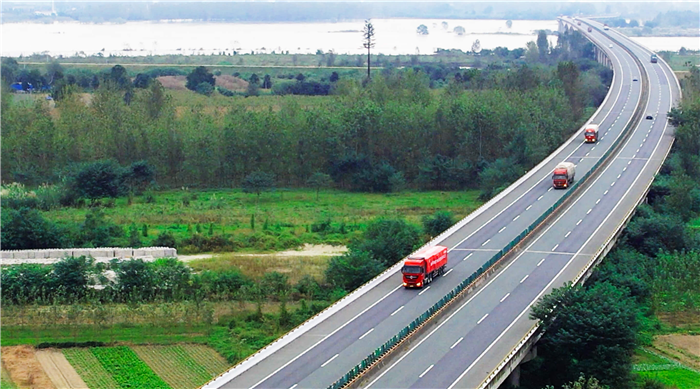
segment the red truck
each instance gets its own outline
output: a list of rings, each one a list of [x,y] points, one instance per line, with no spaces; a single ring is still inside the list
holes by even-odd
[[[584,132],[585,142],[590,143],[596,143],[598,139],[599,127],[597,124],[590,124],[585,128]]]
[[[435,278],[444,273],[448,257],[447,251],[447,247],[441,246],[434,246],[423,249],[406,259],[402,268],[403,278],[403,284],[405,288],[416,287],[422,287],[428,284]]]
[[[554,169],[552,178],[554,188],[567,188],[573,183],[575,174],[575,165],[570,162],[561,162]]]

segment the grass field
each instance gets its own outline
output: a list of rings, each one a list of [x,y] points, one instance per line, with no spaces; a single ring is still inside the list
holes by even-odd
[[[700,373],[685,368],[677,362],[645,350],[638,350],[633,357],[633,369],[637,375],[637,381],[641,382],[645,379],[651,379],[656,380],[670,387],[674,387],[680,389],[696,389],[700,388]]]
[[[257,205],[255,196],[234,188],[230,190],[172,190],[153,193],[153,201],[149,203],[146,196],[135,197],[130,206],[126,197],[116,199],[113,207],[104,209],[106,219],[127,228],[134,222],[140,229],[144,224],[148,225],[148,237],[143,239],[145,246],[161,232],[170,232],[178,239],[186,238],[197,232],[208,233],[210,226],[214,234],[241,234],[248,235],[268,229],[293,235],[302,243],[325,243],[339,245],[345,244],[362,230],[370,220],[383,216],[392,217],[404,217],[412,223],[419,224],[422,217],[438,210],[450,211],[458,220],[480,206],[479,191],[445,192],[404,192],[393,194],[354,193],[331,190],[322,191],[318,201],[313,190],[301,189],[279,190],[273,193],[263,193]],[[83,222],[88,208],[62,208],[57,210],[46,212],[45,216],[52,221],[73,225]],[[316,233],[310,231],[316,223],[329,223],[327,230]],[[251,218],[255,214],[255,231],[252,227]]]

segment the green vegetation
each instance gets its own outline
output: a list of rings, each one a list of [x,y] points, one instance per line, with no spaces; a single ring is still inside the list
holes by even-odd
[[[208,368],[193,357],[192,351],[196,351],[201,354],[201,348],[195,349],[186,345],[178,345],[174,346],[132,346],[131,349],[160,377],[173,389],[189,389],[199,387],[210,380],[212,375],[219,374],[225,370],[228,366],[220,356],[215,362],[216,366],[214,369]]]
[[[638,382],[643,384],[646,381],[653,380],[667,386],[682,389],[695,389],[700,388],[700,373],[689,369],[681,365],[677,362],[644,350],[635,353],[633,369],[636,373]]]
[[[291,249],[304,243],[318,244],[347,245],[363,231],[370,220],[382,216],[404,215],[409,222],[418,224],[422,217],[443,209],[461,219],[481,204],[478,191],[448,192],[403,192],[392,194],[351,193],[334,190],[321,190],[317,193],[311,190],[279,188],[275,193],[262,193],[259,197],[236,190],[222,190],[202,191],[196,190],[146,191],[140,196],[128,196],[99,201],[105,208],[54,207],[49,211],[23,210],[8,210],[3,213],[3,247],[19,247],[20,242],[24,242],[24,248],[48,246],[52,240],[35,238],[41,234],[58,242],[50,247],[100,246],[146,246],[159,245],[176,247],[183,254],[206,251],[271,250]],[[44,204],[54,200],[43,200],[45,195],[37,190],[31,192],[14,184],[9,194],[3,196],[3,208],[12,202],[26,204],[25,197]],[[135,226],[142,232],[137,242],[130,241],[128,231]],[[16,225],[23,228],[7,228]]]
[[[539,344],[537,359],[523,366],[523,380],[534,388],[572,381],[579,374],[596,377],[601,383],[616,388],[659,387],[655,380],[674,387],[697,387],[697,372],[676,368],[657,370],[655,361],[647,357],[633,369],[639,372],[637,383],[632,378],[632,352],[637,347],[650,344],[655,334],[685,330],[659,320],[667,315],[697,316],[700,311],[700,292],[697,281],[700,277],[700,235],[689,223],[700,215],[700,91],[700,71],[696,67],[682,82],[684,97],[680,107],[672,109],[668,116],[671,123],[676,125],[676,141],[671,153],[654,182],[647,196],[648,204],[641,205],[613,250],[595,271],[585,286],[559,288],[537,304],[532,313],[547,329]]]
[[[16,386],[12,381],[6,369],[5,369],[3,365],[0,370],[1,373],[0,378],[0,389],[16,389]]]
[[[61,350],[68,361],[80,376],[89,388],[112,389],[120,389],[120,386],[92,352],[87,348],[69,348]]]
[[[125,387],[129,388],[134,387],[138,388],[169,389],[170,387],[147,366],[129,347],[123,346],[117,347],[107,347],[91,348],[90,350],[100,363],[121,387]]]

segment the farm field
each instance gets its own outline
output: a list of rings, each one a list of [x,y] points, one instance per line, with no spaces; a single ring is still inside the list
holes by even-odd
[[[2,389],[29,388],[43,389],[62,388],[118,389],[125,388],[144,388],[155,389],[159,388],[190,389],[199,387],[227,369],[232,365],[211,348],[204,345],[183,343],[182,344],[162,346],[156,345],[74,348],[37,350],[30,346],[3,347]]]
[[[224,359],[211,349],[201,345],[176,345],[172,346],[132,346],[133,351],[159,376],[174,389],[186,389],[199,387],[227,369],[229,365]]]
[[[656,336],[651,348],[637,351],[634,358],[634,370],[638,376],[638,380],[651,379],[658,381],[669,387],[674,387],[680,389],[700,389],[700,335],[669,334]]]

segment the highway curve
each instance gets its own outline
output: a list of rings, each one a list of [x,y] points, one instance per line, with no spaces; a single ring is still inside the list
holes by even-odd
[[[552,289],[577,278],[599,250],[615,233],[645,193],[672,144],[672,129],[667,125],[666,114],[679,98],[679,91],[674,75],[664,63],[650,64],[650,52],[632,43],[622,35],[611,33],[612,37],[626,45],[640,60],[649,80],[649,100],[642,103],[644,107],[642,120],[611,161],[556,218],[531,240],[525,250],[520,253],[484,287],[445,317],[435,329],[421,337],[417,343],[393,363],[365,381],[363,387],[392,388],[478,388],[502,360],[535,324],[528,316],[531,305]],[[590,23],[599,28],[590,34],[591,39],[612,51],[612,56],[623,65],[619,79],[633,91],[630,98],[638,94],[639,72],[628,53],[605,35],[601,25]],[[593,157],[600,146],[581,149],[569,159],[581,166]],[[600,126],[604,142],[609,140],[609,123]],[[622,115],[617,121],[628,120]],[[651,120],[644,119],[648,115],[653,116]]]
[[[519,235],[565,194],[565,190],[551,190],[551,171],[557,163],[568,160],[577,164],[576,177],[583,176],[623,132],[641,98],[641,73],[630,55],[618,46],[609,49],[604,37],[598,36],[611,58],[614,69],[614,78],[608,96],[590,121],[600,124],[601,141],[596,144],[585,144],[580,130],[551,155],[510,187],[432,242],[450,247],[447,274],[422,290],[403,290],[398,264],[285,336],[207,384],[206,388],[326,388],[469,276]],[[490,371],[486,365],[502,358],[513,346],[506,341],[522,336],[533,324],[527,320],[526,305],[541,293],[542,285],[559,285],[567,277],[572,278],[600,244],[597,232],[620,218],[624,206],[615,206],[617,197],[625,199],[631,196],[622,196],[634,181],[636,189],[646,178],[635,180],[639,173],[647,174],[655,164],[647,163],[657,150],[667,148],[672,138],[663,118],[675,96],[669,96],[669,88],[676,88],[675,80],[660,64],[647,70],[652,85],[648,112],[661,112],[660,120],[644,121],[627,143],[622,153],[574,205],[515,261],[425,342],[393,368],[383,370],[373,383],[374,387],[446,387],[454,383],[461,387],[473,387],[481,381],[472,374]],[[635,48],[644,62],[646,50]],[[640,188],[630,192],[639,195]],[[492,343],[497,338],[504,341]]]

